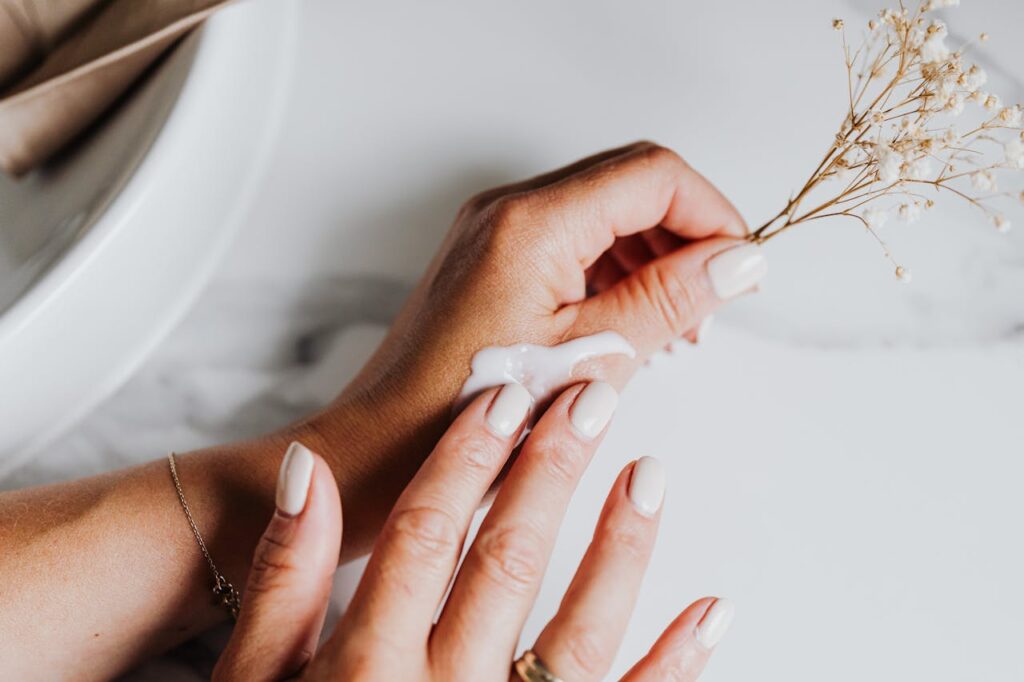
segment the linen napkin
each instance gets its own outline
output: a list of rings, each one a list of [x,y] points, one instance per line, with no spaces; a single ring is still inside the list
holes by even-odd
[[[48,159],[109,108],[153,62],[185,34],[231,0],[0,0],[0,121],[0,167],[13,176],[22,175]]]

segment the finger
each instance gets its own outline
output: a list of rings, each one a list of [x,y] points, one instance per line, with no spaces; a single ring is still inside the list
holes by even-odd
[[[641,234],[634,234],[619,238],[605,254],[612,256],[625,272],[630,273],[644,266],[655,258],[655,254]]]
[[[614,239],[660,226],[685,239],[700,239],[718,234],[742,237],[748,232],[743,219],[729,201],[708,181],[672,151],[652,144],[639,145],[623,154],[596,164],[583,171],[531,192],[519,195],[504,207],[511,212],[520,212],[535,219],[518,221],[525,232],[517,237],[526,240],[533,237],[546,243],[551,241],[551,230],[556,230],[560,242],[568,248],[570,257],[588,267],[613,243]]]
[[[507,460],[531,405],[530,394],[520,384],[509,384],[501,388],[487,391],[472,402],[457,418],[400,497],[383,528],[359,586],[339,629],[338,640],[354,639],[353,633],[387,631],[391,640],[404,645],[425,647],[437,609],[450,583],[470,522],[483,497]]]
[[[664,470],[658,460],[646,457],[633,463],[620,474],[606,502],[593,539],[555,616],[539,635],[533,651],[555,675],[567,680],[582,681],[603,679],[611,666],[633,609],[644,573],[654,545],[665,484]]]
[[[739,242],[733,238],[719,237],[697,241],[649,263],[604,292],[578,303],[575,332],[590,333],[607,329],[609,320],[613,320],[638,351],[640,360],[694,329],[724,301],[751,290],[766,275],[767,265],[763,249],[756,245]]]
[[[588,296],[599,293],[611,288],[628,274],[621,267],[613,258],[606,254],[597,261],[586,271],[587,291]]]
[[[569,499],[617,405],[617,392],[607,384],[597,382],[569,389],[554,401],[532,432],[510,470],[463,563],[431,640],[431,653],[447,668],[441,672],[467,679],[489,679],[506,675],[523,623],[532,606]]]
[[[655,227],[640,234],[656,257],[660,257],[670,253],[684,246],[688,242],[660,227]],[[698,323],[696,327],[692,327],[682,336],[694,345],[698,344],[711,323],[712,316],[708,315]],[[665,347],[666,352],[672,353],[671,341]]]
[[[648,653],[623,677],[622,682],[662,682],[669,679],[678,682],[693,682],[698,679],[714,649],[730,625],[734,614],[734,605],[728,600],[709,597],[697,601],[686,609],[662,634]]]
[[[652,229],[641,232],[640,235],[648,245],[653,253],[658,257],[668,254],[684,246],[688,241],[659,226]]]
[[[297,442],[293,442],[284,456],[277,485],[276,510],[256,549],[237,624],[212,676],[217,680],[278,680],[293,676],[312,658],[322,627],[333,578],[339,557],[342,530],[340,502],[336,483],[325,461]]]

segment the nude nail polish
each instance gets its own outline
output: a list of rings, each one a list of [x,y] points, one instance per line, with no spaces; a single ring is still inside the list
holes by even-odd
[[[724,598],[718,598],[703,616],[695,631],[695,638],[700,644],[709,649],[715,647],[723,637],[732,622],[735,611],[734,603]]]
[[[587,440],[591,440],[597,437],[605,428],[609,422],[617,406],[618,400],[618,394],[614,388],[605,382],[592,382],[585,387],[576,398],[570,410],[570,421],[577,432]]]
[[[290,516],[296,516],[303,511],[307,498],[314,466],[314,454],[307,448],[297,441],[290,444],[285,454],[279,473],[276,492],[276,506],[281,513]]]
[[[763,249],[755,244],[747,244],[723,251],[712,257],[707,263],[707,272],[716,295],[723,300],[730,299],[753,288],[767,273],[767,264]]]
[[[644,456],[634,463],[627,489],[628,496],[635,509],[642,515],[650,517],[655,515],[661,507],[664,494],[666,478],[664,468],[659,459]]]
[[[508,438],[516,432],[525,419],[532,405],[532,398],[530,394],[520,383],[510,383],[503,386],[495,396],[486,414],[486,422],[489,428],[499,437]]]
[[[707,315],[698,326],[695,337],[695,343],[699,344],[705,339],[708,332],[713,325],[714,319],[714,315]]]

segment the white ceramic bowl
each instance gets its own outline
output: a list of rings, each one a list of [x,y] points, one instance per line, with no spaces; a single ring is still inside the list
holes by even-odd
[[[253,0],[226,8],[190,37],[110,116],[85,139],[48,168],[20,182],[0,181],[0,473],[39,450],[118,387],[187,309],[225,249],[266,163],[286,96],[294,40],[296,3]]]

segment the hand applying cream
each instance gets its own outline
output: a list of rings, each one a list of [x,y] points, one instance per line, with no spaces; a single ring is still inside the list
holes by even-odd
[[[764,249],[745,240],[746,228],[740,215],[717,189],[674,152],[650,143],[640,143],[598,154],[555,171],[478,194],[464,204],[444,242],[374,357],[330,409],[310,424],[325,441],[344,443],[344,456],[333,462],[343,495],[353,508],[382,511],[368,520],[347,518],[346,543],[366,548],[387,507],[420,465],[451,421],[453,404],[485,387],[514,381],[522,384],[542,406],[549,391],[570,383],[599,380],[620,389],[649,356],[683,335],[694,335],[701,322],[727,300],[751,290],[766,271]],[[373,487],[348,482],[373,480]]]

